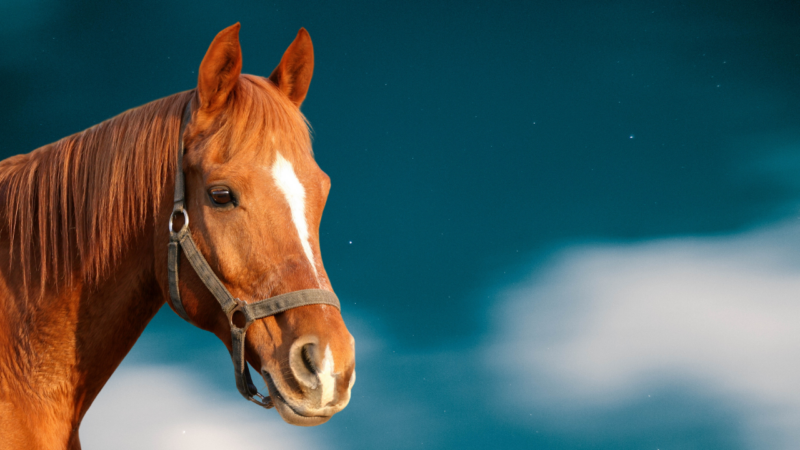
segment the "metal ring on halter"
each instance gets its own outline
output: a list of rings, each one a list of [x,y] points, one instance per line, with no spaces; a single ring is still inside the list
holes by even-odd
[[[228,314],[229,323],[232,329],[242,330],[246,330],[250,326],[252,322],[245,311],[246,303],[238,298],[234,298],[235,306]],[[243,327],[240,327],[233,322],[233,317],[236,312],[241,312],[244,317],[245,323]]]
[[[179,211],[183,214],[184,222],[181,228],[182,229],[187,226],[188,226],[189,222],[189,218],[187,213],[186,210],[181,208],[181,209],[173,211],[170,216],[168,224],[170,233],[175,233],[177,232],[173,230],[173,219],[175,215],[175,213]]]
[[[252,402],[267,409],[270,409],[274,407],[274,404],[270,396],[264,396],[259,393],[256,393],[251,397],[247,399]],[[260,400],[256,398],[258,396]]]

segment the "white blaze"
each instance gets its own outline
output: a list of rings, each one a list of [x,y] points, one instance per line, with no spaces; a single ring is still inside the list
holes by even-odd
[[[333,372],[334,368],[334,360],[329,345],[327,345],[322,363],[322,367],[320,368],[318,376],[322,387],[321,398],[321,406],[325,406],[334,399],[335,377]]]
[[[295,225],[304,252],[314,271],[315,277],[318,277],[314,256],[310,245],[308,228],[305,213],[305,190],[302,184],[298,179],[291,163],[284,158],[279,152],[277,152],[275,161],[271,169],[271,173],[277,186],[284,195],[289,205],[293,222]]]

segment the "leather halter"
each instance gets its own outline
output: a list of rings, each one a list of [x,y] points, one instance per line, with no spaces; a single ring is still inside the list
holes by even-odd
[[[192,323],[181,302],[178,279],[180,257],[178,247],[182,248],[186,258],[204,284],[217,300],[229,321],[232,339],[231,348],[231,356],[234,367],[237,390],[247,399],[265,408],[272,408],[273,404],[269,396],[264,396],[258,392],[252,380],[245,358],[245,334],[248,327],[256,320],[277,314],[296,307],[315,304],[326,304],[340,309],[340,304],[336,295],[330,291],[319,289],[310,289],[295,291],[250,303],[233,297],[215,274],[193,241],[189,228],[189,217],[185,207],[185,179],[183,171],[183,155],[185,150],[183,136],[186,127],[191,117],[191,99],[185,107],[180,130],[180,139],[177,160],[175,184],[174,205],[169,221],[170,240],[168,248],[168,272],[170,301],[175,311],[185,320]],[[173,229],[173,219],[176,214],[182,214],[184,221],[182,227],[177,231]],[[238,311],[243,317],[246,323],[241,328],[234,322],[233,317]]]

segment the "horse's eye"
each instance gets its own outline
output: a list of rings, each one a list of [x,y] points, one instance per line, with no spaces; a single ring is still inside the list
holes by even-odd
[[[233,197],[230,191],[227,187],[213,187],[209,189],[209,195],[213,202],[217,205],[225,205],[229,204],[233,201]]]

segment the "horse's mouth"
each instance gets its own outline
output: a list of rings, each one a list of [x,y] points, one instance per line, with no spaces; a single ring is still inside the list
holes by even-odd
[[[313,416],[305,415],[297,411],[294,406],[285,399],[274,383],[270,374],[262,369],[262,375],[266,383],[273,405],[285,422],[293,425],[302,426],[314,426],[322,424],[329,420],[332,416]]]

